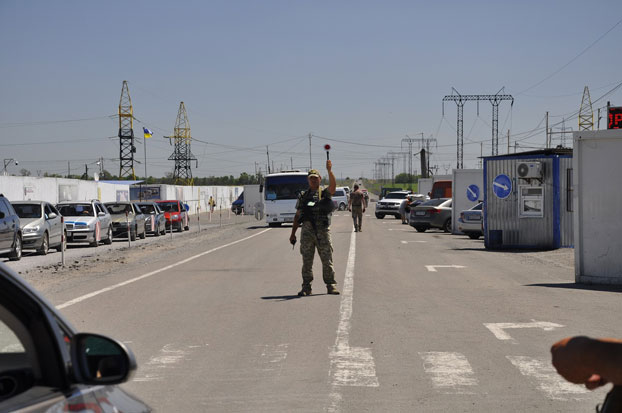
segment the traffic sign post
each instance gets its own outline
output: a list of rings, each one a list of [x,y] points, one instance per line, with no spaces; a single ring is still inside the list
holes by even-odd
[[[467,194],[467,199],[472,202],[477,202],[480,198],[480,189],[478,185],[472,184],[467,187],[466,196]]]

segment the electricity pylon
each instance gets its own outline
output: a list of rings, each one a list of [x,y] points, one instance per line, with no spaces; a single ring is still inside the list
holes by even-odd
[[[133,121],[133,110],[127,81],[123,81],[121,96],[118,109],[119,123],[119,131],[118,136],[120,140],[120,167],[119,178],[132,177],[135,181],[134,162],[134,155],[136,148],[134,144]]]
[[[196,167],[198,167],[198,161],[191,152],[191,142],[190,127],[185,107],[183,100],[180,104],[174,130],[173,136],[169,137],[174,139],[175,148],[174,153],[167,159],[175,161],[175,167],[173,177],[175,180],[175,184],[189,185],[193,185],[193,180],[190,162],[197,161]]]
[[[588,87],[589,86],[585,86],[579,113],[579,130],[593,130],[594,124],[594,120],[592,104]]]

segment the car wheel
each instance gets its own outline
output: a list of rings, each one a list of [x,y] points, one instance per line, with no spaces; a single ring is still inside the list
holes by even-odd
[[[472,239],[476,240],[480,238],[480,234],[478,233],[469,233],[468,235],[470,239]]]
[[[108,230],[106,239],[104,240],[103,241],[104,244],[108,245],[112,244],[113,239],[113,235],[112,228],[109,227]]]
[[[190,228],[189,225],[185,226],[184,229],[185,231],[189,231]]]
[[[49,237],[47,232],[45,232],[43,237],[41,246],[37,251],[38,254],[41,255],[47,255],[47,254],[49,250]]]
[[[385,215],[383,214],[375,214],[376,218],[379,219],[383,219]]]
[[[20,234],[16,234],[15,239],[14,245],[13,249],[9,255],[9,260],[12,261],[17,261],[21,259],[22,255],[22,239]]]
[[[443,231],[447,233],[450,232],[451,232],[452,228],[451,218],[448,218],[443,225]]]
[[[425,232],[427,228],[425,227],[420,226],[416,226],[415,228],[417,232],[421,232],[421,233]]]
[[[136,228],[134,230],[130,229],[130,240],[132,241],[136,241],[137,236],[136,231],[137,231]]]
[[[346,204],[342,202],[343,203],[340,203],[338,208],[340,212],[341,211],[342,211],[346,209]]]
[[[91,247],[95,247],[95,248],[99,246],[99,242],[96,240],[95,240],[88,245]]]
[[[177,226],[176,230],[177,232],[181,232],[183,231],[183,227],[181,221],[177,223],[176,228]]]
[[[60,244],[56,247],[55,248],[57,252],[62,252],[64,248],[66,251],[66,245],[67,235],[66,231],[64,231],[63,238]]]

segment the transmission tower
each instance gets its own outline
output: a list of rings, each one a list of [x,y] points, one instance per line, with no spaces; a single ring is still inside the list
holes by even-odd
[[[133,121],[133,110],[128,88],[127,81],[123,81],[121,96],[118,109],[119,123],[119,131],[118,136],[120,139],[120,169],[119,178],[131,177],[135,180],[134,163],[134,155],[136,148],[134,144]]]
[[[588,86],[585,86],[579,113],[579,131],[586,130],[593,130],[594,126],[594,118],[592,104],[589,91]]]
[[[175,152],[167,159],[175,161],[174,179],[176,184],[189,185],[193,185],[193,179],[191,169],[191,161],[197,161],[196,167],[198,167],[198,161],[191,152],[191,142],[190,127],[185,107],[184,102],[180,102],[180,104],[174,130],[174,135],[168,138],[174,138]]]
[[[468,101],[478,101],[478,115],[479,113],[479,101],[488,100],[492,105],[492,156],[498,155],[498,109],[501,101],[510,100],[513,107],[514,98],[510,95],[501,94],[505,88],[501,88],[495,95],[461,95],[456,89],[452,87],[452,95],[446,95],[443,99],[443,117],[444,115],[444,101],[454,101],[457,105],[457,165],[456,169],[463,169],[463,110],[464,104]]]

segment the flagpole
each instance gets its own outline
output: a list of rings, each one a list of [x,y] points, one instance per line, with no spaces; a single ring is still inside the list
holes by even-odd
[[[145,181],[146,181],[148,176],[147,173],[147,156],[146,145],[147,139],[148,138],[144,137],[144,158],[145,176]]]

